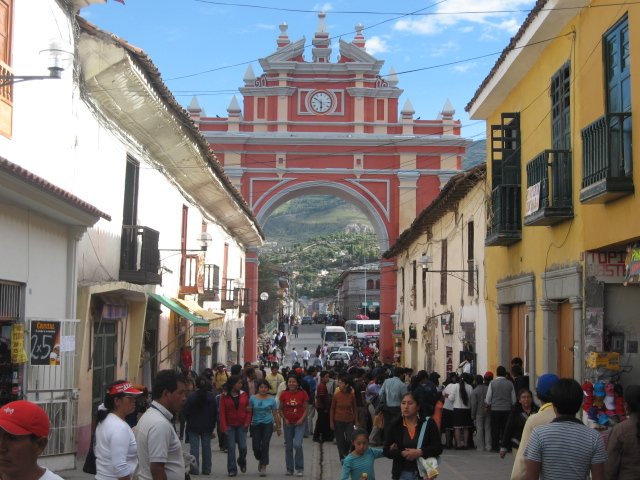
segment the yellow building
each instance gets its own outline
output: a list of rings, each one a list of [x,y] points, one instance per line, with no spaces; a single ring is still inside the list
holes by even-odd
[[[640,4],[609,1],[539,0],[466,108],[472,118],[487,120],[489,189],[486,246],[488,353],[492,369],[501,364],[508,367],[511,357],[522,356],[527,372],[535,378],[546,371],[579,379],[596,377],[605,372],[586,368],[585,359],[590,351],[618,351],[623,366],[622,382],[637,383],[640,361],[638,353],[640,297],[638,285],[631,282],[624,286],[625,258],[640,238],[640,221],[636,218],[640,201],[634,194],[634,185],[640,185],[640,168],[633,168],[633,159],[640,159],[637,143],[634,147],[632,138],[640,139],[639,122],[633,123],[632,112],[640,110],[640,67],[629,59],[640,54]]]

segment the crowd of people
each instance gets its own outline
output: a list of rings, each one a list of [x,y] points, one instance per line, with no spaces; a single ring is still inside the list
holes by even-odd
[[[218,366],[197,376],[192,372],[181,373],[171,370],[159,372],[153,384],[150,405],[140,401],[145,393],[122,380],[108,386],[95,431],[96,480],[119,478],[155,479],[162,469],[167,479],[183,479],[185,474],[211,474],[211,442],[217,432],[219,449],[227,454],[227,475],[234,476],[247,471],[248,433],[260,476],[266,476],[271,459],[269,450],[273,434],[284,435],[286,475],[304,476],[305,466],[304,439],[320,442],[334,442],[343,470],[342,479],[375,479],[374,460],[383,457],[392,459],[391,479],[423,478],[424,459],[431,459],[431,474],[437,475],[437,458],[444,449],[476,449],[494,452],[502,458],[511,453],[515,456],[512,479],[555,478],[558,471],[566,478],[584,478],[589,470],[593,478],[639,478],[640,461],[626,453],[629,445],[639,446],[640,430],[637,415],[640,408],[640,387],[627,387],[625,396],[631,420],[615,428],[609,439],[609,456],[599,435],[575,419],[582,402],[582,390],[577,382],[548,373],[539,377],[536,387],[537,406],[518,358],[514,358],[509,372],[502,366],[479,377],[461,370],[450,373],[442,383],[439,374],[377,363],[372,369],[343,366],[328,371],[294,361],[291,367],[246,365]],[[583,440],[566,447],[571,453],[563,465],[548,438],[555,435],[533,427],[552,424],[551,432]],[[181,437],[190,445],[186,463],[182,456]]]
[[[98,410],[92,442],[95,479],[183,480],[191,475],[212,474],[211,443],[217,432],[219,449],[227,454],[227,472],[231,478],[247,471],[248,433],[260,476],[265,476],[272,460],[269,449],[273,434],[284,435],[286,475],[303,476],[306,469],[304,443],[309,436],[315,442],[335,442],[342,469],[342,480],[375,480],[374,460],[383,457],[392,459],[390,478],[404,480],[436,476],[438,457],[444,449],[475,449],[491,451],[503,458],[510,452],[515,456],[511,479],[583,478],[621,480],[640,478],[640,386],[626,386],[624,396],[628,419],[613,427],[607,439],[575,418],[584,399],[581,385],[573,379],[561,379],[550,373],[539,376],[534,393],[541,405],[537,406],[517,357],[508,371],[503,367],[476,377],[465,371],[451,372],[441,384],[439,374],[380,364],[369,371],[356,366],[320,371],[313,366],[259,367],[249,364],[205,370],[199,375],[167,369],[157,373],[148,399],[145,390],[122,379],[107,386],[103,403]],[[49,418],[39,406],[26,401],[15,401],[0,408],[0,479],[5,480],[23,479],[60,480],[58,476],[36,463],[47,444]],[[189,452],[183,452],[183,440],[189,443]]]

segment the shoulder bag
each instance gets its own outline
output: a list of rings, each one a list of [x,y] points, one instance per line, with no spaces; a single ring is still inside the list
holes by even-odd
[[[420,478],[424,480],[429,480],[437,477],[439,473],[437,467],[440,462],[440,457],[431,457],[427,458],[419,457],[416,461]],[[428,422],[431,417],[426,417],[422,425],[417,445],[417,448],[422,448],[423,441]]]

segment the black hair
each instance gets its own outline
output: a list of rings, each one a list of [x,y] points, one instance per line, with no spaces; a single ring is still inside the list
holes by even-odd
[[[368,442],[368,435],[367,431],[363,428],[355,428],[351,434],[351,443],[352,441],[351,450],[352,451],[354,450],[353,441],[354,443],[358,436],[365,436]]]
[[[239,375],[231,375],[227,380],[224,387],[227,393],[227,394],[231,394],[232,389],[234,385],[241,381],[241,376]]]
[[[624,393],[624,399],[628,406],[629,413],[640,413],[640,385],[631,385],[626,387]],[[636,425],[636,437],[640,439],[640,418]]]
[[[269,390],[271,387],[268,381],[264,379],[263,379],[256,381],[256,393],[261,385],[266,385]]]
[[[411,396],[414,401],[416,402],[418,409],[419,412],[421,404],[419,399],[415,392],[410,391],[406,391],[402,396],[401,398],[403,401],[405,397],[410,396]]]
[[[402,377],[405,373],[405,369],[402,367],[395,367],[393,371],[393,376],[398,377]]]
[[[466,375],[464,374],[459,376],[458,387],[460,397],[465,407],[469,405],[469,396],[467,391],[466,390],[466,385],[465,381],[466,379]]]
[[[179,383],[187,384],[184,375],[174,370],[166,369],[157,373],[152,386],[152,399],[157,400],[161,398],[165,390],[171,393],[177,390]]]
[[[300,379],[295,373],[291,372],[288,376],[287,374],[287,385],[288,387],[288,382],[291,378],[295,379],[298,385],[298,389],[302,389]]]
[[[126,382],[126,380],[116,380],[106,386],[106,390],[103,402],[104,409],[99,409],[96,414],[96,425],[103,421],[109,414],[115,410],[115,398],[121,398],[125,396],[124,392],[113,395],[108,393],[111,388],[116,385]]]
[[[507,372],[505,367],[501,365],[502,366],[498,366],[496,370],[496,375],[500,377],[504,377],[505,376]]]
[[[476,387],[484,384],[484,379],[482,375],[475,375],[475,385]]]
[[[533,395],[532,391],[528,388],[524,387],[526,388],[522,388],[517,392],[517,396],[516,397],[518,402],[519,402],[520,396],[524,393],[529,393],[533,400]]]
[[[521,376],[525,373],[524,372],[522,366],[518,364],[515,364],[511,366],[511,373],[514,377]]]
[[[352,377],[346,373],[341,373],[338,378],[338,379],[342,381],[346,384],[346,388],[344,390],[345,393],[349,393],[355,390],[355,386]]]
[[[235,364],[231,366],[230,371],[231,375],[238,375],[241,373],[242,369],[242,368],[239,364]]]
[[[575,415],[580,409],[583,399],[583,393],[581,385],[574,379],[570,378],[561,378],[553,386],[550,393],[551,399],[558,415],[571,416]]]
[[[522,358],[518,357],[513,357],[515,358],[512,358],[511,362],[510,362],[512,366],[517,365],[521,367],[523,367],[523,362]]]

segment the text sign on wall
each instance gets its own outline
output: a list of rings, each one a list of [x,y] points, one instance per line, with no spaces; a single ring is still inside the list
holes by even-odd
[[[534,213],[539,210],[540,200],[540,182],[539,182],[527,188],[526,206],[526,210],[525,215],[529,215]]]
[[[60,321],[31,321],[31,346],[30,365],[60,365]]]
[[[625,275],[625,262],[626,252],[622,251],[589,251],[585,253],[585,261],[587,277],[596,277],[600,280],[606,283],[622,283]]]

